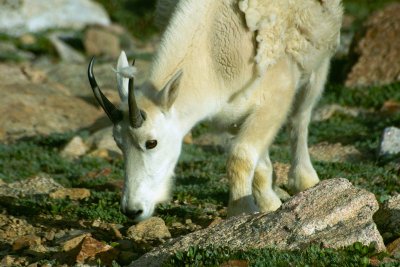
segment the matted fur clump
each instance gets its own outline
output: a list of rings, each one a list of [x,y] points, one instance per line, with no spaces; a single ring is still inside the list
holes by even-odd
[[[327,48],[334,53],[339,43],[339,38],[338,33],[341,25],[340,21],[342,16],[342,10],[340,1],[336,0],[325,1],[307,0],[300,1],[286,0],[275,1],[267,0],[239,0],[239,8],[245,15],[246,23],[250,30],[256,32],[256,40],[258,44],[257,54],[255,59],[258,65],[260,74],[264,73],[268,66],[272,65],[285,53],[291,55],[300,66],[306,71],[311,69],[314,63],[320,61],[319,54],[326,49],[325,45],[331,45]],[[323,8],[315,4],[319,1]]]

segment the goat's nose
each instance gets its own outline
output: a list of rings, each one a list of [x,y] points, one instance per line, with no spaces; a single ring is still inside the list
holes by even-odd
[[[136,219],[137,218],[141,215],[142,215],[143,211],[142,209],[137,210],[133,209],[131,210],[127,209],[124,211],[123,209],[123,214],[132,219]]]

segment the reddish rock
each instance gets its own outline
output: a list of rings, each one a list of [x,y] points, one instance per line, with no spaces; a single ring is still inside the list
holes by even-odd
[[[346,86],[353,87],[376,85],[382,85],[400,81],[400,15],[400,3],[394,3],[375,13],[368,19],[365,25],[366,31],[365,35],[361,39],[355,47],[355,53],[360,56],[347,78],[346,82]]]
[[[86,261],[91,261],[96,259],[100,259],[103,265],[111,266],[112,261],[117,259],[119,252],[112,247],[91,237],[86,236],[82,243],[79,251],[76,257],[76,262],[80,263],[84,263]]]

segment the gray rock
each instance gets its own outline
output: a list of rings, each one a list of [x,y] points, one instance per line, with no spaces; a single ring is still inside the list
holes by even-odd
[[[373,194],[364,190],[356,188],[346,179],[332,179],[323,181],[316,186],[293,197],[275,212],[264,214],[257,214],[234,217],[209,228],[195,232],[186,236],[175,239],[155,249],[133,262],[130,266],[160,266],[173,252],[185,250],[192,246],[227,246],[233,249],[243,249],[273,247],[279,249],[291,250],[304,248],[313,243],[321,243],[327,247],[338,248],[358,242],[365,244],[374,243],[378,251],[384,251],[385,247],[371,215],[378,209],[378,204]]]
[[[61,152],[61,156],[69,158],[76,158],[85,155],[88,150],[87,146],[84,143],[81,137],[77,136],[75,136],[63,149]]]
[[[147,220],[140,222],[136,225],[129,228],[127,232],[127,237],[132,240],[136,242],[149,242],[167,239],[171,237],[171,235],[163,219],[156,217],[152,217]]]
[[[400,153],[400,129],[395,127],[389,127],[384,130],[384,131],[380,145],[379,152],[379,156],[382,157],[393,156],[399,153]]]
[[[38,32],[51,29],[60,28],[66,28],[81,29],[85,26],[91,24],[110,25],[110,20],[104,9],[98,4],[90,0],[59,0],[55,1],[41,0],[17,0],[11,1],[7,0],[0,2],[0,32],[4,32],[13,35],[21,35],[28,32]]]
[[[380,231],[385,238],[390,239],[396,238],[400,237],[400,195],[392,197],[387,201],[382,204],[378,212],[374,215],[374,219]]]
[[[56,182],[51,178],[44,176],[38,176],[33,178],[8,184],[4,184],[0,186],[0,197],[12,197],[16,198],[28,196],[47,194],[54,190],[62,188],[62,186]]]
[[[312,146],[309,148],[310,154],[313,159],[318,161],[333,162],[359,162],[363,158],[363,154],[354,146],[350,145],[343,145],[340,143],[331,144],[331,143],[324,142]]]
[[[0,116],[0,140],[6,142],[36,135],[45,135],[69,131],[76,131],[80,129],[90,127],[103,113],[101,110],[81,99],[68,95],[68,91],[64,87],[59,84],[51,83],[38,84],[27,81],[27,77],[22,73],[17,70],[11,71],[7,70],[6,73],[12,75],[13,71],[19,77],[13,76],[6,76],[10,79],[0,81],[0,113],[8,116]]]

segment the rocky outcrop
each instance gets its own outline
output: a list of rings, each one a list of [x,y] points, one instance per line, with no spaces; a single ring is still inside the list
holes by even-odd
[[[233,249],[243,249],[272,247],[291,250],[304,248],[313,243],[321,243],[327,247],[338,248],[350,245],[356,242],[367,244],[374,243],[378,251],[385,250],[383,241],[372,218],[378,208],[378,204],[373,194],[364,190],[356,188],[348,181],[344,179],[333,179],[320,182],[316,187],[300,193],[286,202],[280,209],[273,213],[248,215],[231,218],[210,228],[198,231],[183,237],[175,239],[155,249],[134,262],[129,266],[160,266],[173,252],[185,250],[192,246],[227,246]]]
[[[395,3],[373,14],[367,21],[365,25],[366,33],[357,44],[354,51],[358,58],[356,63],[349,74],[346,81],[346,85],[350,87],[356,87],[374,85],[381,85],[388,84],[393,82],[400,81],[400,51],[400,16],[397,15],[400,13],[400,3]]]

